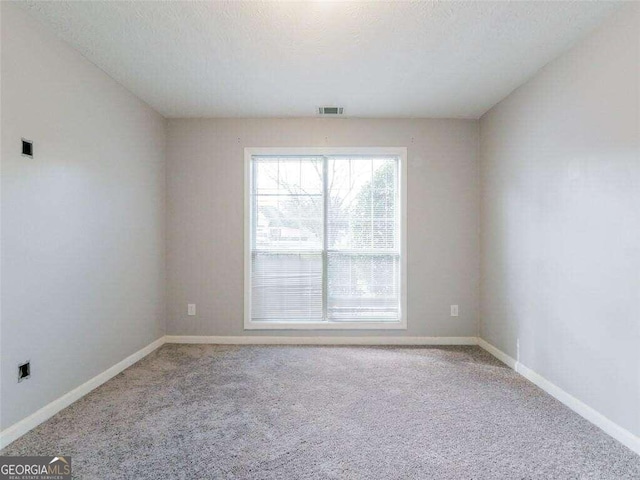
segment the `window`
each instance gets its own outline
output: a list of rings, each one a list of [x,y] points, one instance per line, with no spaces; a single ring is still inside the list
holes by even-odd
[[[406,328],[406,214],[406,148],[352,149],[262,149],[246,148],[245,153],[246,181],[245,282],[245,328],[331,328]]]

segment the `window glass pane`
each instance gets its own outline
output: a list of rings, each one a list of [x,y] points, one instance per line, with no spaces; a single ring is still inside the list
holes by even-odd
[[[254,158],[254,171],[253,216],[253,231],[255,248],[259,250],[306,251],[323,249],[323,171],[322,158],[313,157],[295,158],[268,158]]]
[[[298,250],[322,250],[323,244],[322,197],[296,196],[280,196],[276,197],[264,196],[256,196],[255,203],[257,213],[255,220],[255,244],[257,250],[281,250],[285,251]]]
[[[278,168],[278,159],[261,159],[253,161],[255,165],[254,176],[254,193],[263,194],[275,194],[279,193]]]
[[[400,314],[399,307],[400,303],[399,292],[399,256],[383,254],[366,255],[335,253],[329,253],[327,271],[328,277],[327,315],[330,320],[338,321],[343,320],[397,320]]]
[[[381,249],[396,250],[398,246],[398,232],[399,222],[396,217],[397,189],[397,158],[374,158],[348,157],[328,159],[328,239],[328,249],[349,249],[364,250]]]
[[[298,322],[397,321],[400,317],[400,221],[398,179],[399,161],[397,157],[365,156],[306,156],[292,157],[254,156],[252,164],[251,219],[251,319],[255,322]]]
[[[252,256],[251,297],[251,315],[253,321],[319,321],[323,320],[322,303],[322,255],[270,253],[254,252]]]

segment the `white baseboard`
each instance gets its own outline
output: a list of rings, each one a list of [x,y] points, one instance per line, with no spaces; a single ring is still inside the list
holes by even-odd
[[[120,362],[71,391],[55,400],[37,411],[0,432],[0,449],[4,448],[23,435],[73,403],[166,343],[201,344],[271,344],[278,345],[295,344],[318,345],[475,345],[477,341],[476,337],[326,337],[251,336],[164,336],[126,358]]]
[[[29,431],[50,418],[57,413],[70,405],[109,380],[152,352],[161,346],[165,343],[165,337],[162,337],[147,346],[131,355],[88,381],[45,406],[29,416],[0,432],[0,449],[5,447]]]
[[[639,455],[640,455],[640,438],[606,417],[531,369],[527,367],[518,361],[482,339],[478,337],[478,345],[524,377],[561,402],[575,412],[598,427],[606,433]]]
[[[102,373],[42,408],[26,418],[0,432],[0,450],[68,406],[166,343],[187,344],[287,345],[478,345],[529,380],[636,453],[640,455],[640,438],[607,418],[532,370],[517,361],[481,338],[471,337],[401,337],[391,336],[369,337],[310,337],[266,336],[165,336],[136,352]]]
[[[477,345],[477,337],[411,337],[389,336],[355,336],[351,337],[339,336],[334,337],[274,336],[165,336],[166,343],[187,344],[225,344],[248,345]]]
[[[517,366],[518,362],[514,359],[508,355],[487,342],[481,338],[478,338],[478,345],[508,366],[517,372]]]

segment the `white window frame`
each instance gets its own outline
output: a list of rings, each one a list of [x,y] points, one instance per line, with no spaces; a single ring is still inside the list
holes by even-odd
[[[369,329],[402,330],[407,328],[407,147],[257,147],[245,147],[244,152],[245,173],[244,206],[245,226],[244,237],[244,330],[322,330]],[[398,321],[389,321],[293,322],[289,321],[277,322],[254,322],[251,318],[251,209],[252,156],[294,156],[379,155],[397,156],[399,160],[398,176],[401,221],[400,244],[400,317]]]

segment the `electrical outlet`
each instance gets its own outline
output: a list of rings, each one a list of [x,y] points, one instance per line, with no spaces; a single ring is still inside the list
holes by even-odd
[[[451,305],[450,308],[450,313],[451,317],[458,317],[459,315],[459,306],[457,305]]]
[[[196,304],[188,304],[188,315],[191,316],[195,316],[196,314]]]
[[[24,363],[18,365],[18,383],[22,382],[22,381],[30,378],[31,371],[30,370],[30,362],[29,360]]]

